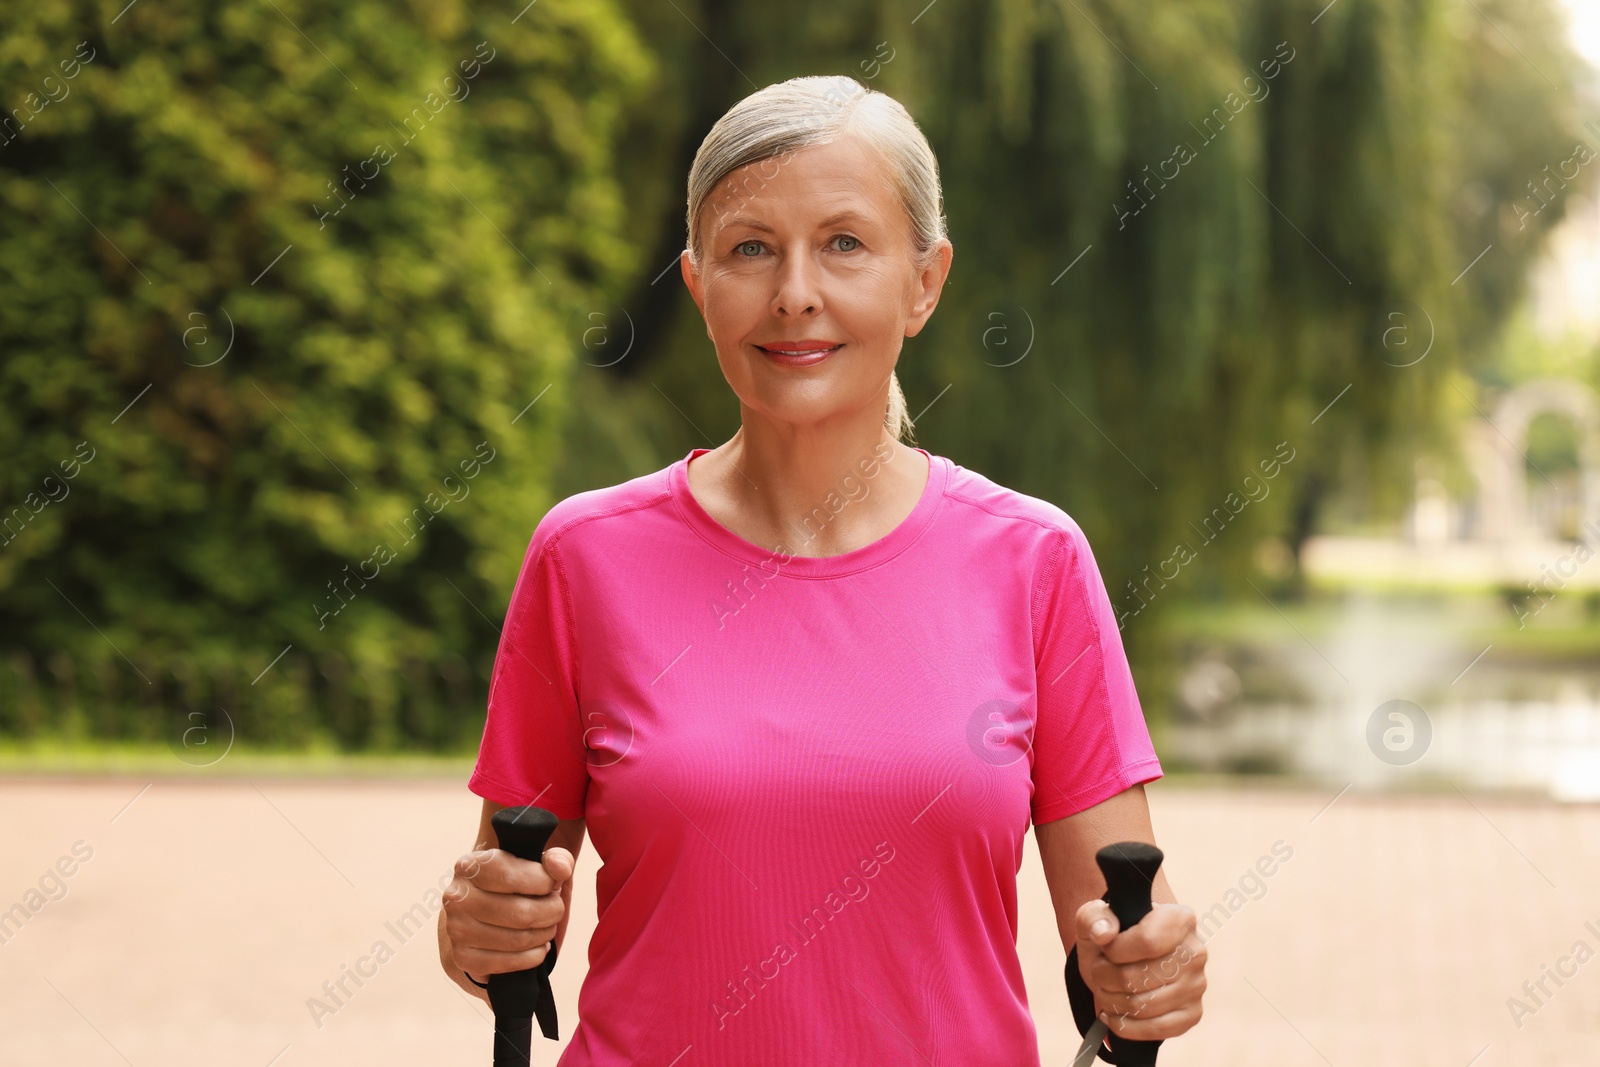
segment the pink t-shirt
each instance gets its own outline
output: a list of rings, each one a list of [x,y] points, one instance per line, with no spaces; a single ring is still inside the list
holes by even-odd
[[[1027,826],[1069,816],[1160,774],[1106,591],[1081,529],[1064,511],[927,452],[930,478],[910,516],[876,543],[822,559],[766,550],[723,528],[688,492],[687,463],[708,450],[698,448],[665,469],[560,501],[537,525],[510,603],[493,674],[486,727],[470,789],[499,804],[537,804],[563,819],[584,818],[597,855],[597,921],[564,1067],[814,1067],[818,1064],[922,1063],[966,1067],[1032,1067],[1040,1061],[1017,951],[1017,879]],[[886,444],[813,512],[811,532],[873,491]],[[1065,988],[1049,1010],[1068,1012]]]

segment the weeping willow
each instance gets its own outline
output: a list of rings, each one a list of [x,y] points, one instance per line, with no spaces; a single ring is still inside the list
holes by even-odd
[[[1020,490],[1058,502],[1085,527],[1130,637],[1159,609],[1183,597],[1242,590],[1266,536],[1297,549],[1332,486],[1405,484],[1414,450],[1440,433],[1441,394],[1456,376],[1493,365],[1495,334],[1521,293],[1526,267],[1561,206],[1529,221],[1512,207],[1545,166],[1568,158],[1581,131],[1573,85],[1580,69],[1546,3],[1409,0],[1141,3],[1118,0],[944,0],[746,10],[712,0],[668,9],[636,2],[631,12],[663,58],[662,79],[635,119],[630,152],[636,239],[653,243],[646,276],[618,300],[635,313],[639,344],[629,358],[585,384],[607,428],[577,426],[568,489],[588,486],[641,465],[652,446],[663,461],[731,434],[738,415],[676,272],[654,280],[682,242],[682,178],[697,141],[729,103],[763,85],[802,73],[846,73],[905,102],[939,154],[956,261],[938,311],[899,361],[919,443]],[[636,414],[618,439],[618,404]]]

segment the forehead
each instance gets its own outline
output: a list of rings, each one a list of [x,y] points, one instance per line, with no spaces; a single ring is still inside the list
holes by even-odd
[[[708,233],[724,226],[754,220],[773,226],[816,224],[850,210],[870,220],[888,220],[899,207],[888,162],[876,151],[852,134],[825,145],[810,146],[736,169],[719,182],[706,203]]]

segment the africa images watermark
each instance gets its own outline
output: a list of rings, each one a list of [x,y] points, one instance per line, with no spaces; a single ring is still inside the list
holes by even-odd
[[[481,73],[482,68],[495,58],[497,52],[484,40],[475,49],[474,58],[461,60],[459,64],[462,76],[448,75],[441,81],[445,96],[431,91],[424,97],[421,106],[414,107],[401,123],[408,132],[400,146],[409,145],[421,131],[453,101],[462,102],[470,95],[471,89],[467,83]],[[356,164],[356,173],[350,174],[351,164],[342,168],[343,178],[337,185],[331,179],[325,184],[339,206],[335,210],[327,211],[317,204],[311,205],[319,220],[319,230],[325,228],[327,220],[340,214],[367,184],[379,176],[382,168],[397,158],[397,152],[386,142],[379,142],[374,148],[372,155]],[[352,180],[359,183],[358,188],[350,188]],[[489,48],[489,56],[482,55],[485,48]],[[363,168],[373,166],[370,174]]]
[[[1273,57],[1258,62],[1264,81],[1257,81],[1254,75],[1246,75],[1242,83],[1245,97],[1231,91],[1225,96],[1221,105],[1213,108],[1202,121],[1203,129],[1190,125],[1203,138],[1201,148],[1214,140],[1250,103],[1263,101],[1271,91],[1265,83],[1275,78],[1298,53],[1284,40],[1278,44]],[[1137,184],[1131,179],[1126,183],[1132,195],[1121,198],[1125,202],[1131,199],[1136,206],[1126,208],[1115,202],[1111,206],[1119,222],[1119,230],[1125,229],[1128,218],[1137,216],[1154,200],[1158,192],[1182,173],[1182,168],[1198,158],[1199,150],[1186,141],[1175,146],[1171,155],[1156,164],[1156,173],[1151,175],[1148,163],[1142,169],[1147,175]],[[1151,189],[1151,181],[1159,182],[1159,189]],[[1173,169],[1169,175],[1164,168],[1170,164]],[[1289,49],[1288,56],[1282,55],[1285,48]]]
[[[69,887],[66,880],[72,878],[94,855],[94,848],[81,839],[71,844],[70,855],[64,854],[38,878],[36,887],[30,887],[19,901],[0,914],[0,945],[9,944],[34,917],[51,903],[64,899],[68,895]]]
[[[1228,887],[1221,900],[1197,916],[1196,936],[1202,951],[1225,924],[1252,902],[1262,900],[1270,890],[1267,881],[1292,859],[1295,850],[1281,838],[1271,845],[1270,854],[1262,854],[1238,879],[1235,886]],[[1196,954],[1186,940],[1175,952],[1154,966],[1146,965],[1140,981],[1141,988],[1129,992],[1146,992],[1158,985],[1173,981]],[[1127,1017],[1139,1017],[1139,1011],[1126,1013]]]
[[[1279,871],[1293,856],[1295,849],[1280,838],[1272,844],[1270,855],[1263,855],[1239,877],[1236,884],[1225,892],[1222,899],[1200,914],[1197,923],[1197,934],[1203,944],[1208,942],[1222,926],[1246,907],[1248,903],[1262,899],[1268,892],[1267,880]]]
[[[52,74],[44,76],[39,85],[45,96],[32,91],[25,96],[20,107],[12,108],[0,121],[0,147],[6,147],[20,136],[22,130],[52,103],[61,103],[70,96],[71,87],[68,83],[80,74],[83,66],[92,62],[97,54],[86,40],[79,44],[73,57],[57,62],[64,81]],[[86,57],[83,53],[85,48],[90,52]]]
[[[306,1007],[318,1029],[322,1028],[327,1018],[335,1015],[350,1003],[355,993],[378,974],[382,965],[393,959],[401,947],[432,926],[431,920],[439,911],[456,873],[453,867],[438,878],[434,886],[426,890],[421,899],[394,919],[384,923],[384,928],[393,939],[381,938],[374,941],[367,952],[352,963],[341,963],[338,976],[322,982],[322,993],[307,998]]]
[[[796,922],[792,920],[787,924],[800,948],[814,941],[850,903],[864,901],[870,893],[868,881],[881,873],[882,868],[895,858],[896,853],[889,841],[885,840],[873,846],[873,857],[858,860],[859,879],[853,872],[840,879],[840,888],[828,892],[820,905],[814,907]],[[781,967],[798,958],[798,952],[783,940],[778,940],[766,958],[761,959],[754,970],[748,965],[742,968],[743,977],[726,983],[726,994],[712,1000],[709,1005],[717,1018],[718,1030],[725,1029],[728,1020],[748,1007],[755,996],[781,973]]]
[[[724,224],[731,213],[744,207],[766,184],[774,179],[784,166],[796,158],[805,146],[800,147],[745,165],[740,180],[725,179],[727,186],[719,198],[719,203],[732,195],[733,204],[722,203],[717,214],[718,224]],[[816,105],[816,113],[823,114],[841,109],[853,99],[852,93],[833,86]],[[874,61],[862,61],[863,70],[871,62],[874,68],[873,78],[882,66]],[[895,53],[891,48],[891,55],[883,63],[891,62]],[[880,58],[884,41],[875,55]]]
[[[93,461],[98,453],[85,439],[74,448],[74,457],[59,461],[61,477],[51,474],[42,478],[40,491],[29,492],[22,505],[15,506],[0,521],[0,544],[8,545],[18,537],[35,516],[41,513],[52,503],[59,503],[71,493],[67,483],[77,476],[83,466]],[[86,457],[82,452],[86,447],[89,453]]]
[[[822,503],[812,508],[801,521],[808,534],[800,544],[808,544],[849,505],[864,500],[870,493],[869,482],[882,472],[882,465],[891,462],[895,453],[892,444],[880,440],[869,456],[858,461],[859,479],[854,471],[846,474],[839,482],[839,489],[829,492]],[[737,580],[726,581],[723,593],[708,602],[719,631],[725,629],[728,620],[741,612],[769,580],[779,576],[784,566],[795,557],[785,541],[753,569],[749,564],[744,565]]]
[[[1529,581],[1526,596],[1520,596],[1513,608],[1518,617],[1519,630],[1526,627],[1528,620],[1539,614],[1543,609],[1595,554],[1595,546],[1600,544],[1600,522],[1592,519],[1584,524],[1580,538],[1574,547],[1552,564],[1541,564],[1542,576],[1536,581]],[[1527,600],[1537,598],[1537,606],[1527,611]]]
[[[1272,490],[1269,484],[1297,454],[1286,440],[1276,445],[1273,457],[1258,461],[1259,477],[1253,472],[1242,479],[1241,485],[1244,495],[1230,490],[1221,504],[1204,517],[1198,527],[1191,520],[1189,526],[1199,537],[1201,547],[1212,543],[1233,519],[1243,512],[1250,503],[1264,500]],[[1138,602],[1137,609],[1116,608],[1119,632],[1153,600],[1157,592],[1179,576],[1183,567],[1198,557],[1198,549],[1186,539],[1176,544],[1171,555],[1156,565],[1154,575],[1149,564],[1143,568],[1143,577],[1136,586],[1135,580],[1127,580],[1128,588]]]
[[[1549,163],[1542,168],[1545,176],[1537,182],[1531,178],[1526,182],[1531,202],[1537,205],[1530,212],[1519,201],[1512,201],[1511,206],[1517,217],[1519,231],[1525,229],[1529,220],[1535,217],[1559,199],[1559,193],[1565,189],[1568,183],[1576,180],[1582,167],[1596,159],[1596,153],[1586,142],[1580,141],[1574,144],[1572,155],[1557,164],[1558,174],[1552,174]],[[1595,120],[1591,120],[1583,127],[1600,137],[1600,129]],[[1567,164],[1572,164],[1572,172],[1567,174]]]
[[[1523,982],[1522,990],[1526,999],[1507,997],[1506,1006],[1517,1029],[1522,1029],[1526,1017],[1535,1015],[1552,1000],[1568,980],[1575,978],[1582,967],[1595,957],[1595,951],[1586,939],[1579,938],[1571,947],[1570,951],[1556,960],[1553,966],[1549,964],[1541,965],[1539,977]],[[1586,932],[1600,941],[1600,925],[1593,921],[1585,922]],[[1552,981],[1556,986],[1555,992],[1548,987]]]
[[[444,496],[429,491],[422,504],[402,519],[405,528],[395,527],[399,532],[408,534],[402,544],[410,544],[432,520],[451,503],[463,501],[470,493],[470,487],[466,483],[477,476],[483,467],[496,458],[497,452],[484,441],[474,448],[475,459],[462,460],[458,465],[466,481],[455,478],[455,474],[447,475],[440,481]],[[328,618],[338,616],[356,597],[360,589],[352,589],[350,583],[355,580],[362,589],[379,575],[381,568],[396,559],[398,555],[387,542],[380,542],[369,557],[358,564],[354,575],[348,563],[343,569],[344,579],[336,586],[337,577],[325,583],[332,594],[331,599],[338,605],[330,610],[315,602],[312,607],[318,618],[320,630],[325,628]],[[368,565],[374,567],[370,575],[363,569]],[[482,455],[485,448],[489,450],[488,456]],[[457,488],[450,488],[453,480]],[[414,519],[416,528],[411,530]]]

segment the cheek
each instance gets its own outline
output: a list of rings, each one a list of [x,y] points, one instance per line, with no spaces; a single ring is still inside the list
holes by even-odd
[[[867,267],[838,275],[825,294],[830,318],[860,343],[895,348],[903,338],[905,313],[909,301],[903,281],[891,272]]]
[[[704,316],[714,337],[736,340],[766,316],[766,303],[758,286],[752,284],[752,279],[729,273],[709,279],[704,288]]]

